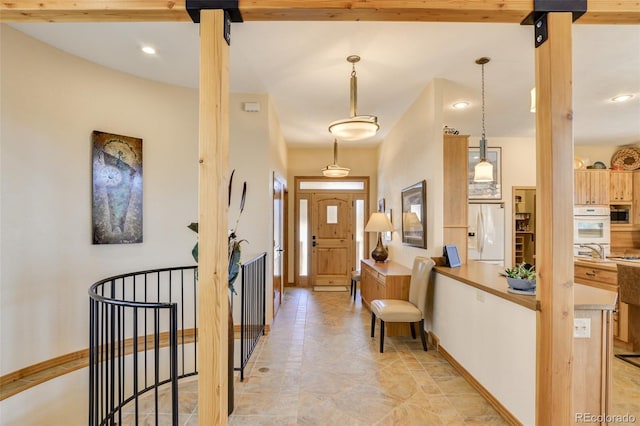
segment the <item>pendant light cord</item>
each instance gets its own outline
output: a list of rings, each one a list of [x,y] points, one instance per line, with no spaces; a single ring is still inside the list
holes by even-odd
[[[485,141],[485,134],[486,136],[485,127],[485,72],[484,74],[485,63],[481,64],[482,86],[481,97],[482,95],[482,140]]]

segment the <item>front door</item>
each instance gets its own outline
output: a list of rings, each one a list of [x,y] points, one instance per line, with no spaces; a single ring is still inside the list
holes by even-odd
[[[311,223],[311,240],[312,244],[311,257],[311,285],[345,286],[349,284],[352,267],[354,225],[352,203],[352,195],[343,193],[315,193],[312,198]]]
[[[359,268],[360,261],[368,250],[367,238],[364,232],[365,221],[368,216],[368,177],[325,178],[321,177],[303,177],[295,176],[295,205],[293,259],[294,257],[294,280],[296,286],[349,286],[351,271]]]

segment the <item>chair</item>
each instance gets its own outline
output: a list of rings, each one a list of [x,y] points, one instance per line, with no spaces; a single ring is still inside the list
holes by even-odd
[[[640,353],[636,352],[640,350],[640,267],[626,265],[621,263],[617,265],[619,292],[619,301],[629,305],[629,340],[632,345],[632,350],[637,353],[625,354],[617,354],[614,356],[640,368],[640,363],[635,359],[640,358]]]
[[[353,297],[354,303],[356,299],[357,282],[358,283],[359,282],[361,278],[360,272],[359,270],[355,270],[351,272],[351,293],[350,293]]]
[[[385,322],[409,322],[411,330],[412,337],[416,339],[414,323],[419,321],[419,327],[420,335],[424,351],[428,351],[424,327],[424,308],[426,301],[428,286],[432,269],[435,264],[433,260],[425,257],[415,257],[410,281],[409,300],[383,299],[376,299],[371,302],[372,319],[371,322],[371,337],[374,338],[376,316],[380,319],[380,353],[384,352],[384,342]]]

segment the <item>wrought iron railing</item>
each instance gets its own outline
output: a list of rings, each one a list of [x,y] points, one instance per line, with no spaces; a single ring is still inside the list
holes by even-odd
[[[120,275],[99,281],[90,287],[89,406],[89,425],[105,425],[138,424],[144,414],[140,412],[140,397],[152,391],[152,403],[157,420],[161,386],[166,385],[170,388],[173,426],[178,425],[178,379],[197,374],[197,266],[188,266],[151,270]]]
[[[259,340],[260,336],[264,334],[265,324],[266,294],[266,253],[262,253],[254,258],[242,264],[241,299],[241,323],[240,328],[241,366],[234,369],[240,371],[241,382],[244,380],[244,370]]]
[[[120,275],[101,280],[90,287],[89,400],[89,426],[106,425],[139,424],[141,418],[154,413],[155,421],[145,418],[145,422],[158,424],[160,398],[166,384],[170,393],[172,425],[178,425],[178,380],[198,373],[197,355],[197,266],[186,266],[151,270]],[[266,252],[242,264],[240,340],[241,353],[240,380],[244,380],[244,370],[259,339],[264,333],[266,298]],[[145,406],[151,406],[152,410],[141,412],[141,397],[151,396],[151,404],[145,399]]]

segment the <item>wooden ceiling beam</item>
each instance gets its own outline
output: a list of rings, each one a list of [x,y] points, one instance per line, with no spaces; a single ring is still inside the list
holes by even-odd
[[[245,21],[327,21],[452,22],[520,23],[533,10],[534,0],[353,0],[239,0],[239,8]],[[191,20],[185,9],[185,0],[20,0],[12,1],[0,0],[0,22],[136,22],[187,21]],[[640,0],[589,0],[587,13],[576,22],[587,24],[640,24]]]
[[[186,11],[185,0],[47,0],[18,0],[10,1],[0,0],[0,22],[17,22],[21,23],[34,22],[173,22],[186,21],[191,22],[191,18]]]

